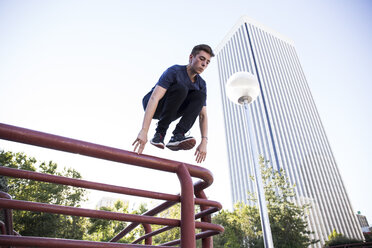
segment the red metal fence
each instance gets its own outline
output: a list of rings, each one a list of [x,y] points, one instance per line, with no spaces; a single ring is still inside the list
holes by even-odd
[[[74,247],[79,248],[88,247],[123,248],[128,247],[173,247],[179,245],[184,248],[196,248],[196,239],[202,239],[202,248],[213,248],[212,236],[223,232],[223,227],[211,223],[211,214],[218,211],[222,208],[221,204],[215,201],[208,200],[203,190],[212,184],[213,180],[211,172],[204,168],[184,163],[136,153],[68,138],[8,125],[0,123],[0,138],[6,140],[48,148],[131,165],[173,173],[178,176],[181,187],[181,193],[176,195],[124,187],[71,178],[9,168],[0,166],[0,175],[46,182],[84,188],[161,200],[165,202],[141,215],[128,214],[56,205],[42,203],[14,200],[7,194],[1,191],[0,198],[0,206],[4,211],[5,222],[0,224],[1,235],[0,236],[0,245],[9,246],[56,247]],[[37,237],[21,237],[13,230],[12,215],[12,210],[23,210],[104,219],[131,222],[126,228],[119,233],[109,242],[99,242]],[[175,227],[180,227],[181,236],[180,240],[172,240],[159,246],[152,245],[152,236],[171,229]],[[139,225],[143,225],[146,234],[130,244],[116,243],[123,237]],[[153,217],[179,202],[181,203],[181,220]],[[151,224],[163,225],[165,227],[152,232]],[[195,204],[200,206],[201,211],[195,215]],[[192,182],[192,176],[201,179],[194,184]],[[137,244],[145,239],[145,246]],[[200,233],[195,234],[195,229],[201,229]],[[194,220],[201,219],[201,221]]]
[[[325,246],[323,247],[330,248],[371,248],[372,246],[372,242],[365,242],[363,243],[346,244],[340,245]]]

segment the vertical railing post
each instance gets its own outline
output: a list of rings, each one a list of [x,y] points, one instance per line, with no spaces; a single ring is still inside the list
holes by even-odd
[[[4,217],[5,229],[7,234],[9,235],[13,235],[13,223],[12,210],[10,209],[3,209]],[[0,198],[11,199],[13,198],[7,193],[0,191]]]
[[[196,248],[195,227],[195,219],[194,200],[194,189],[192,180],[188,170],[184,164],[179,164],[177,168],[177,175],[180,181],[181,187],[181,248]]]
[[[202,238],[202,248],[213,248],[213,237]],[[203,190],[197,192],[195,192],[195,196],[199,198],[206,199],[208,199],[207,198]],[[208,215],[201,218],[201,221],[209,223],[211,223],[211,215]],[[206,210],[209,208],[209,207],[201,205],[201,207],[200,205],[201,211]],[[202,231],[206,231],[204,230],[202,229]]]
[[[142,223],[143,228],[144,226],[145,234],[151,233],[152,231],[151,225],[146,223]],[[147,237],[145,240],[145,245],[152,245],[152,237],[150,236],[151,237]]]

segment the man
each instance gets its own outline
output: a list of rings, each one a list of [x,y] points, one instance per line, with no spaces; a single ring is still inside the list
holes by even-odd
[[[138,154],[142,153],[147,142],[147,136],[150,125],[152,119],[157,119],[159,120],[154,137],[151,139],[150,143],[159,148],[164,149],[164,138],[170,123],[181,117],[175,129],[171,138],[166,147],[174,151],[192,149],[196,143],[195,137],[186,137],[185,134],[190,130],[198,116],[201,133],[201,141],[195,152],[196,160],[199,163],[204,161],[207,153],[208,131],[208,123],[206,105],[206,83],[199,75],[207,68],[210,61],[214,55],[212,50],[208,45],[202,44],[194,47],[189,57],[189,64],[185,66],[175,65],[167,69],[162,75],[157,83],[147,95],[143,99],[143,105],[145,112],[142,128],[133,144],[135,152],[138,148]]]

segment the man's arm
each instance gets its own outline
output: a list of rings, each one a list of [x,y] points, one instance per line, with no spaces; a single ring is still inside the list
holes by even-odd
[[[208,134],[208,121],[206,105],[205,107],[204,105],[199,115],[199,122],[201,134],[202,138],[201,137],[201,142],[197,148],[195,152],[196,160],[197,163],[200,163],[204,161],[206,157],[207,152]]]
[[[135,145],[134,150],[135,153],[138,147],[138,154],[142,153],[146,144],[148,140],[147,137],[149,128],[159,102],[163,97],[166,93],[167,89],[157,85],[154,90],[150,98],[146,108],[142,126],[142,128],[139,133],[136,139],[133,143],[132,145]]]

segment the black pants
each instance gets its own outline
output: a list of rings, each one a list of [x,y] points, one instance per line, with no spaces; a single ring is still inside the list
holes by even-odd
[[[180,117],[181,118],[174,131],[173,130],[173,134],[180,133],[186,133],[190,130],[199,114],[203,106],[206,99],[205,93],[195,90],[190,91],[186,86],[179,84],[175,84],[168,88],[165,95],[159,102],[153,118],[159,120],[158,125],[155,131],[165,135],[170,124],[172,122]],[[143,106],[145,110],[151,95],[150,91],[143,99]]]

